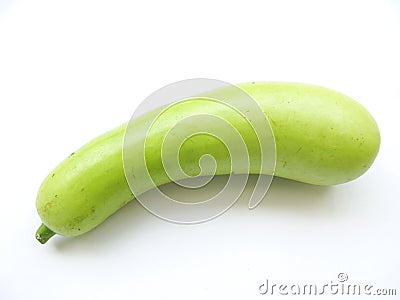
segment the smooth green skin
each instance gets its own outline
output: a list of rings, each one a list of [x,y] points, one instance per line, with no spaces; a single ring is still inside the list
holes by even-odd
[[[372,164],[379,150],[380,136],[378,127],[372,116],[360,104],[348,97],[332,90],[317,86],[295,83],[261,82],[259,83],[247,83],[238,85],[257,101],[269,120],[276,140],[276,167],[274,175],[306,183],[320,185],[332,185],[348,182],[362,175]],[[122,149],[126,124],[119,127],[96,138],[71,155],[51,172],[43,182],[38,192],[36,206],[43,223],[37,234],[37,239],[44,244],[54,233],[66,236],[77,236],[93,229],[134,198],[125,178],[122,159]],[[163,169],[159,154],[162,140],[168,129],[173,128],[180,118],[203,110],[228,118],[245,138],[250,158],[250,173],[257,173],[259,166],[259,147],[246,122],[233,116],[231,111],[212,105],[199,105],[200,102],[193,101],[175,108],[176,118],[168,118],[150,133],[146,147],[146,161],[156,185],[161,185],[170,181]],[[217,174],[225,174],[230,172],[229,154],[219,141],[204,135],[199,135],[192,138],[191,142],[184,143],[179,153],[179,159],[183,170],[192,176],[199,173],[198,159],[202,154],[211,153],[217,161]],[[135,119],[133,125],[137,130],[141,130],[141,124],[157,115],[160,110],[155,110]],[[143,141],[134,139],[129,148],[134,154],[135,148],[143,148]],[[141,170],[134,170],[138,182],[140,186]],[[151,186],[144,184],[141,193],[150,190]],[[234,172],[239,173],[246,171],[244,166]]]

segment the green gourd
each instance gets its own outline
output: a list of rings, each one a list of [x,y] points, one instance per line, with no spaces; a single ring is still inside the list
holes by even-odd
[[[376,123],[368,111],[357,102],[342,94],[326,88],[307,84],[276,82],[258,82],[237,85],[256,101],[269,121],[276,142],[276,165],[274,175],[310,184],[321,185],[332,185],[344,183],[357,178],[369,169],[378,152],[380,144],[380,134]],[[125,176],[122,155],[126,124],[119,127],[96,138],[69,156],[46,177],[38,192],[36,203],[38,213],[43,223],[36,233],[36,238],[43,244],[56,233],[65,236],[77,236],[93,229],[134,198]],[[165,173],[160,157],[152,152],[159,153],[165,133],[182,118],[200,111],[224,116],[230,120],[240,133],[247,137],[245,141],[249,156],[250,170],[239,167],[234,173],[246,172],[251,173],[259,171],[259,146],[256,139],[251,136],[247,123],[233,116],[233,110],[225,110],[217,105],[203,105],[201,97],[173,108],[179,117],[165,120],[148,136],[150,153],[145,157],[156,186],[167,183],[170,179]],[[202,154],[209,153],[215,158],[217,165],[216,174],[225,174],[231,172],[229,154],[218,140],[205,135],[196,135],[179,150],[179,161],[183,170],[190,176],[197,175],[199,166],[197,160]],[[132,120],[134,126],[141,131],[141,124],[157,116],[161,109],[157,109]],[[135,147],[143,147],[143,141],[134,139],[128,150],[135,152]],[[153,187],[143,183],[140,193],[145,192]],[[141,186],[141,174],[134,174],[138,185]]]

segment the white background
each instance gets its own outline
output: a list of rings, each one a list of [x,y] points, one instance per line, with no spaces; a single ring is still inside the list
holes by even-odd
[[[400,295],[400,222],[399,171],[400,29],[400,1],[136,1],[20,1],[2,0],[0,7],[0,120],[1,124],[0,299],[162,299],[263,299],[257,289],[267,278],[273,283],[299,284],[336,282],[339,272],[346,272],[353,283],[370,284],[382,288],[397,288]],[[77,238],[55,237],[45,245],[40,245],[33,236],[40,223],[35,207],[36,192],[43,178],[65,157],[92,138],[128,120],[139,103],[154,90],[175,81],[198,77],[215,78],[233,83],[251,81],[294,81],[318,84],[341,91],[362,103],[376,118],[382,137],[381,149],[373,167],[362,177],[348,184],[325,188],[275,178],[268,196],[256,210],[248,211],[245,196],[227,213],[211,222],[189,226],[171,224],[156,218],[136,203],[129,204],[92,232]]]

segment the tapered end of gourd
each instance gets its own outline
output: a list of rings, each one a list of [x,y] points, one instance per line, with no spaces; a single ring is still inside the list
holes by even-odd
[[[42,224],[41,225],[36,232],[36,238],[41,244],[45,244],[54,234],[55,236],[55,232],[54,232],[47,227],[46,225]]]

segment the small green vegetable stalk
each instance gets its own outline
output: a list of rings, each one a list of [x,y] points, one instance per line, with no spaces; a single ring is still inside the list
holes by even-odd
[[[41,244],[45,244],[51,237],[55,235],[55,232],[54,232],[47,227],[43,224],[41,224],[41,225],[36,232],[36,238]]]

